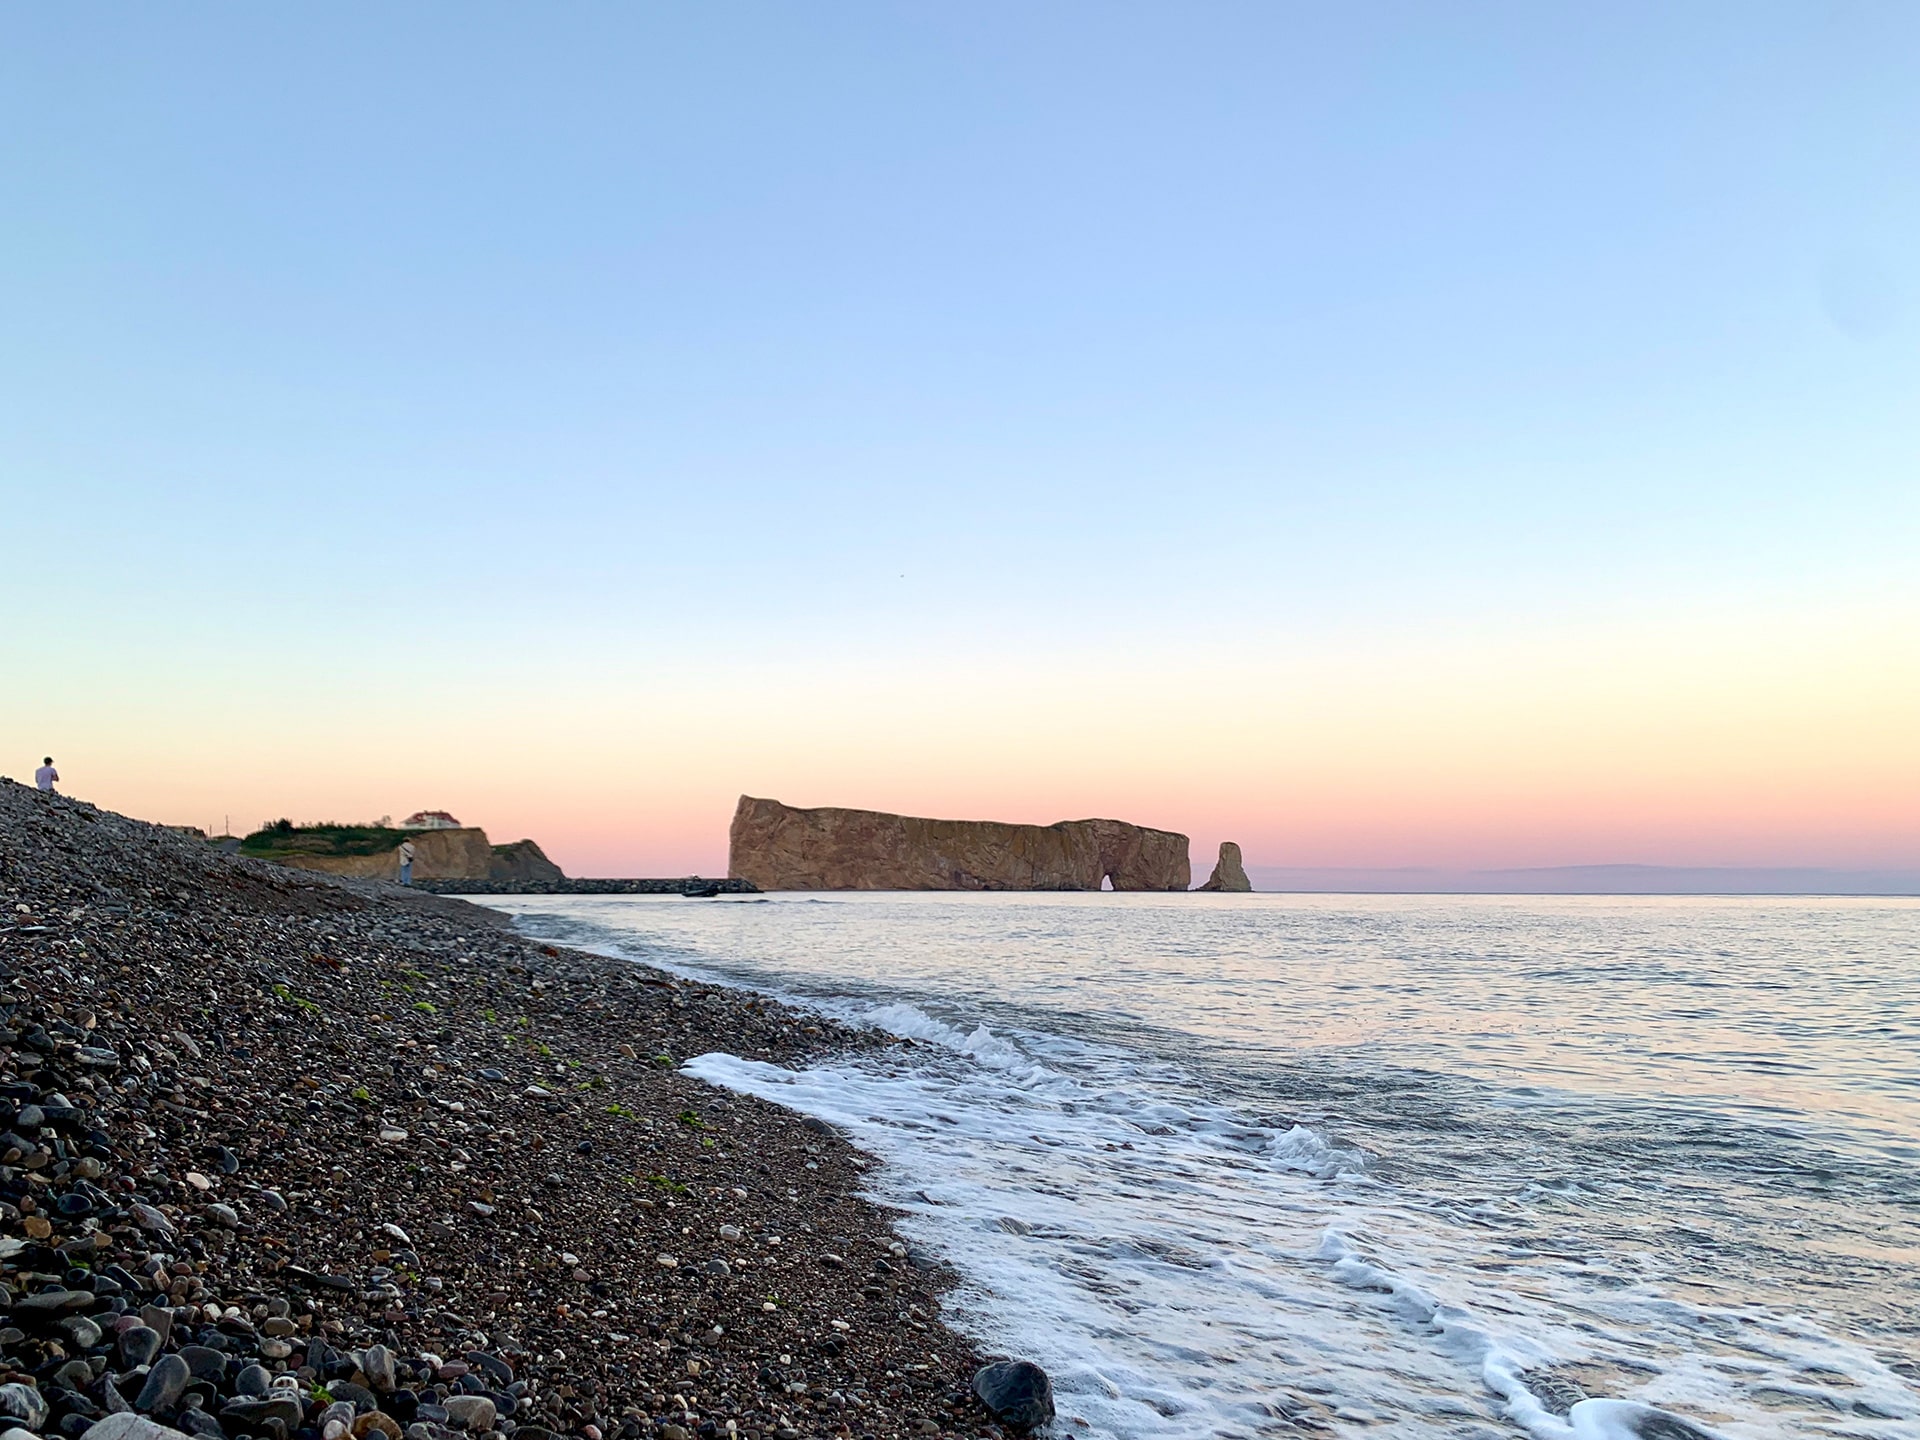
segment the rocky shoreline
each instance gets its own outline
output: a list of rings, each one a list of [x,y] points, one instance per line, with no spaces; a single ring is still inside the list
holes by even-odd
[[[835,1048],[892,1043],[737,993],[522,939],[492,911],[387,885],[284,870],[73,801],[0,781],[0,1412],[0,1440],[168,1440],[171,1434],[268,1440],[709,1440],[998,1434],[969,1386],[982,1357],[937,1319],[941,1270],[898,1240],[885,1213],[858,1196],[867,1160],[827,1127],[682,1076],[677,1062],[714,1049],[791,1064]]]

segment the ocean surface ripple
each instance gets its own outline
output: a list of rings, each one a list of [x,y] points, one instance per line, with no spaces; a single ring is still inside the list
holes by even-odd
[[[487,897],[529,932],[758,991],[918,1042],[797,1072],[717,1053],[689,1062],[696,1075],[830,1121],[882,1160],[870,1193],[962,1274],[947,1319],[991,1349],[1034,1357],[1054,1373],[1065,1433],[1139,1440],[1308,1434],[1563,1439],[1807,1436],[1920,1440],[1920,903],[1911,900],[938,894],[795,896],[690,903],[673,897]]]

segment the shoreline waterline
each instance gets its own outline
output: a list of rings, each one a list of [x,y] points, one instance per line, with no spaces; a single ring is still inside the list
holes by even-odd
[[[857,1058],[780,1076],[703,1057],[701,1074],[842,1124],[860,1146],[888,1159],[872,1191],[961,1270],[955,1321],[984,1344],[1056,1341],[1068,1406],[1130,1368],[1132,1418],[1088,1416],[1116,1435],[1223,1433],[1278,1423],[1291,1406],[1338,1429],[1392,1423],[1405,1434],[1569,1434],[1568,1401],[1585,1395],[1650,1402],[1722,1434],[1920,1434],[1920,1408],[1900,1337],[1913,1318],[1896,1293],[1877,1312],[1795,1321],[1796,1295],[1825,1293],[1851,1304],[1899,1255],[1822,1254],[1842,1232],[1767,1231],[1721,1255],[1726,1272],[1705,1285],[1688,1275],[1683,1233],[1823,1203],[1843,1226],[1849,1207],[1910,1214],[1912,1188],[1856,1124],[1834,1120],[1851,1151],[1835,1175],[1819,1125],[1783,1134],[1764,1104],[1743,1128],[1710,1092],[1636,1101],[1522,1074],[1505,1084],[1388,1055],[1356,1068],[1350,1046],[1247,1047],[1236,1025],[1193,999],[1215,993],[1236,942],[1199,944],[1179,926],[1142,941],[1140,896],[1116,929],[1114,899],[774,897],[716,916],[523,904],[519,922],[811,1005],[831,1016],[918,1036],[909,1063],[869,1068]],[[1628,932],[1606,961],[1639,976],[1669,937]],[[1080,1314],[1048,1316],[1021,1291],[1077,1283]],[[1306,1009],[1327,999],[1299,967],[1280,984]],[[1745,1377],[1711,1359],[1731,1338],[1756,1354]],[[1059,1335],[1103,1337],[1108,1354],[1075,1359]],[[1563,968],[1568,915],[1538,916]],[[1121,1344],[1131,1326],[1170,1349],[1156,1376],[1155,1351]],[[1359,1157],[1319,1174],[1307,1153]],[[1356,919],[1307,904],[1339,932]],[[1798,1401],[1756,1400],[1783,1385]],[[1630,1183],[1671,1192],[1631,1199]],[[1856,1413],[1837,1430],[1817,1418]]]

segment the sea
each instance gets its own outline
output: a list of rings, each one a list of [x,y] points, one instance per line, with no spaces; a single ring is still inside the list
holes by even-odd
[[[959,1273],[944,1318],[990,1352],[1037,1360],[1053,1376],[1061,1435],[1143,1440],[1312,1435],[1564,1440],[1814,1437],[1920,1440],[1920,902],[1915,899],[890,893],[738,897],[488,897],[528,933],[748,990],[916,1042],[793,1070],[720,1052],[685,1059],[693,1075],[830,1122],[876,1158],[867,1193],[901,1212],[900,1230]]]

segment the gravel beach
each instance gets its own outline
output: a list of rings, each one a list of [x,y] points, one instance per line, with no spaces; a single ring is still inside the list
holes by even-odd
[[[968,1388],[981,1357],[936,1318],[944,1276],[858,1194],[867,1160],[829,1129],[757,1101],[726,1095],[677,1072],[677,1061],[716,1049],[790,1064],[836,1048],[894,1042],[632,964],[526,942],[489,910],[374,882],[339,881],[219,853],[207,843],[6,781],[0,787],[0,1299],[0,1440],[92,1434],[95,1440],[164,1440],[164,1431],[273,1440],[517,1440],[920,1435],[998,1433]]]

